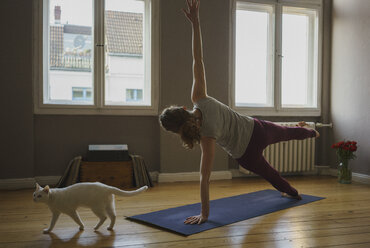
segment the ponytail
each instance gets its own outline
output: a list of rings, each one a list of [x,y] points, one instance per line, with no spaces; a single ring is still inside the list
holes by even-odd
[[[200,131],[199,127],[195,124],[195,122],[188,120],[182,126],[180,130],[180,135],[183,142],[183,146],[186,148],[191,149],[193,148],[195,144],[199,144],[200,140]]]

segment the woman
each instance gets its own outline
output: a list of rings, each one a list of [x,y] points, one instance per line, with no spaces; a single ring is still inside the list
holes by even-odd
[[[306,122],[300,122],[298,127],[282,127],[267,121],[260,120],[245,116],[239,114],[215,99],[207,95],[207,91],[202,52],[202,43],[199,19],[199,0],[187,0],[188,9],[183,11],[185,15],[192,25],[193,65],[193,82],[191,94],[191,99],[194,105],[194,109],[190,112],[183,107],[170,107],[165,109],[160,116],[160,122],[163,128],[180,135],[184,146],[188,148],[193,148],[194,144],[200,143],[201,151],[200,173],[201,213],[198,215],[189,217],[183,222],[187,224],[200,224],[208,220],[209,212],[209,188],[210,176],[213,164],[215,152],[215,143],[219,145],[238,161],[240,165],[256,174],[260,175],[268,181],[285,196],[291,197],[297,199],[301,199],[297,191],[284,179],[280,175],[264,158],[262,154],[265,147],[274,143],[294,139],[303,139],[313,137],[318,137],[319,133],[314,130],[304,128]]]

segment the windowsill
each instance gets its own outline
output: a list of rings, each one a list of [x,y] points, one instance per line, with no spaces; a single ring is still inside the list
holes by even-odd
[[[121,107],[123,106],[117,107],[113,106],[111,107],[97,108],[89,106],[57,106],[53,105],[49,106],[45,105],[42,107],[35,107],[34,114],[43,115],[110,115],[133,116],[157,116],[158,112],[157,108],[148,106],[133,106]]]
[[[277,110],[270,108],[257,108],[235,107],[234,105],[233,109],[239,113],[242,114],[250,116],[277,116],[286,117],[297,116],[312,117],[316,117],[321,116],[321,111],[320,109],[298,108],[291,108],[287,109]]]

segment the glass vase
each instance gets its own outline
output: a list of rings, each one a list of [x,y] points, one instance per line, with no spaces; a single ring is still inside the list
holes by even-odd
[[[344,184],[350,184],[352,180],[352,173],[350,168],[349,167],[349,161],[347,160],[341,160],[338,167],[338,182]]]

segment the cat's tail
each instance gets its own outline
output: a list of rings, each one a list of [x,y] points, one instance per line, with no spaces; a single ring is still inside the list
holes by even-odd
[[[115,187],[111,187],[111,193],[119,196],[132,196],[144,191],[146,191],[148,188],[148,186],[144,186],[136,190],[130,191],[126,191],[119,189]]]

